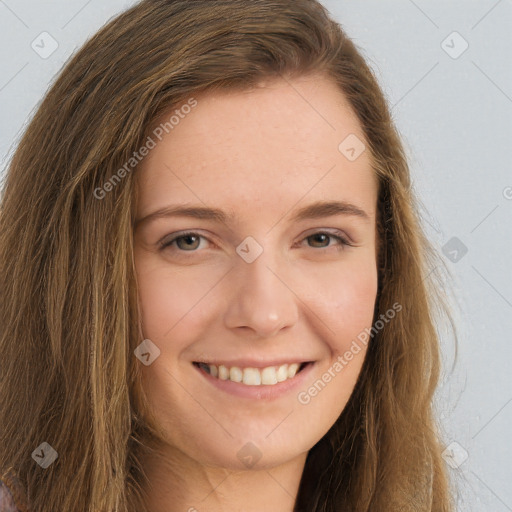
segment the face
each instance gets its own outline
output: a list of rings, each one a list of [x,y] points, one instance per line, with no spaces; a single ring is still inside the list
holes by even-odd
[[[197,105],[162,135],[139,168],[137,216],[134,252],[142,314],[142,333],[161,351],[151,364],[141,366],[150,408],[170,448],[201,464],[235,469],[273,467],[301,457],[329,430],[346,405],[362,367],[366,349],[360,342],[356,352],[353,341],[372,324],[377,289],[376,228],[377,180],[371,168],[369,151],[362,151],[353,141],[365,140],[360,125],[336,85],[320,75],[291,80],[275,80],[248,92],[218,92],[195,97]],[[340,142],[350,135],[355,152]],[[189,208],[189,212],[175,213],[178,208]]]

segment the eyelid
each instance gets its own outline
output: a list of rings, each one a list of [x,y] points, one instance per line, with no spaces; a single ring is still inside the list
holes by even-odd
[[[334,228],[313,228],[301,235],[301,238],[298,243],[304,242],[308,238],[318,234],[325,234],[333,238],[339,239],[340,245],[342,247],[356,247],[357,245],[347,233],[341,230]],[[183,230],[168,235],[158,242],[159,249],[164,250],[170,247],[177,239],[191,235],[207,240],[209,243],[213,243],[211,239],[207,236],[202,234],[201,230]],[[318,251],[330,249],[334,246],[329,246],[322,248],[317,248]],[[199,252],[196,250],[191,251],[177,251],[184,253],[188,252],[192,253]]]
[[[319,233],[331,235],[333,237],[337,237],[341,238],[345,241],[347,245],[352,246],[356,246],[355,242],[346,231],[341,230],[336,228],[313,228],[312,230],[308,230],[303,236],[302,234],[302,239],[307,238],[314,235]]]
[[[185,230],[172,233],[166,236],[157,243],[158,246],[163,249],[165,248],[181,237],[184,237],[188,235],[195,235],[206,240],[211,243],[213,243],[210,237],[202,234],[201,230]],[[185,250],[181,252],[186,252]],[[193,250],[189,252],[194,252]]]

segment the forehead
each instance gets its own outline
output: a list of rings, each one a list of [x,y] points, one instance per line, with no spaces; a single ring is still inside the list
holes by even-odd
[[[321,76],[310,76],[292,80],[279,79],[270,81],[257,88],[244,91],[222,91],[193,96],[197,103],[193,109],[187,109],[164,130],[160,128],[160,140],[153,134],[156,145],[142,163],[138,172],[139,198],[139,217],[157,208],[179,203],[221,204],[234,212],[244,207],[256,214],[258,209],[267,211],[287,207],[301,200],[338,199],[364,204],[371,212],[376,202],[377,180],[371,166],[369,151],[364,151],[354,160],[349,159],[339,144],[346,140],[354,141],[362,147],[364,136],[359,121],[335,83]],[[156,121],[154,127],[165,126],[179,105]]]

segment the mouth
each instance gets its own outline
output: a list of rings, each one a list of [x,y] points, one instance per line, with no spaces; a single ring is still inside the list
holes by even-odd
[[[298,363],[297,362],[260,368],[252,367],[245,367],[222,365],[218,365],[202,362],[192,362],[203,373],[218,381],[228,381],[248,386],[262,386],[267,387],[275,386],[281,383],[295,379],[297,375],[313,364],[313,361]]]

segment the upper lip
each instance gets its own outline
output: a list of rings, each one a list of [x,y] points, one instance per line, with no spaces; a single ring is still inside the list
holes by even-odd
[[[286,364],[291,364],[296,363],[300,365],[304,363],[313,362],[315,359],[300,359],[292,357],[287,358],[282,358],[266,361],[251,359],[242,359],[226,360],[214,359],[208,360],[204,359],[193,361],[197,363],[209,364],[217,366],[222,365],[229,368],[233,367],[248,368],[263,368],[276,366],[277,367]]]

